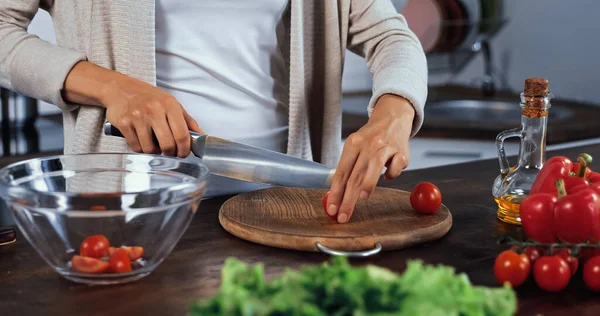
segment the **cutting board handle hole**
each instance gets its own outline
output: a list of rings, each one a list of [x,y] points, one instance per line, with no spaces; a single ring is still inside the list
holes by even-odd
[[[374,255],[378,253],[382,250],[382,243],[380,242],[376,243],[373,249],[366,250],[360,251],[341,251],[332,249],[323,245],[318,241],[315,245],[321,252],[334,256],[357,257],[366,257]]]

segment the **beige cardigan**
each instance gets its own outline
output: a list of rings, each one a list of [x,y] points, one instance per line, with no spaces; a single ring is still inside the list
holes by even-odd
[[[419,130],[423,120],[423,109],[427,94],[427,72],[425,55],[417,38],[408,28],[406,21],[395,9],[389,0],[291,0],[291,7],[285,20],[289,30],[286,59],[289,66],[289,127],[288,154],[321,162],[333,167],[339,159],[341,139],[341,81],[346,48],[365,57],[373,76],[373,98],[367,106],[370,114],[376,101],[383,94],[390,93],[406,97],[413,105],[417,114],[413,126],[413,135]],[[69,71],[78,61],[86,60],[155,85],[155,16],[153,0],[1,0],[0,5],[0,85],[26,95],[52,103],[64,110],[65,153],[124,152],[129,150],[124,139],[104,136],[101,129],[106,115],[103,108],[66,103],[61,94],[63,83]],[[47,10],[51,14],[56,32],[57,47],[26,32],[27,27],[39,8]]]

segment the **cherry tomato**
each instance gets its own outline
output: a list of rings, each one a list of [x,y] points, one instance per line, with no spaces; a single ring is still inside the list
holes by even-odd
[[[322,203],[323,209],[327,215],[328,216],[332,219],[336,221],[337,221],[337,214],[334,216],[329,215],[327,212],[328,204],[327,206],[328,197],[330,193],[329,190],[325,195],[322,200]]]
[[[562,248],[564,249],[557,249],[555,250],[555,254],[561,257],[568,264],[571,271],[571,276],[573,276],[576,272],[578,268],[579,264],[579,259],[570,255],[571,254],[571,250],[567,248]]]
[[[110,245],[108,240],[105,236],[101,235],[96,235],[85,238],[80,247],[80,255],[82,256],[100,259],[107,256]]]
[[[428,214],[435,213],[440,207],[442,198],[440,190],[433,184],[429,182],[422,182],[417,185],[412,191],[410,195],[410,202],[413,209],[418,212]]]
[[[600,249],[594,248],[593,248],[584,247],[580,248],[580,256],[579,256],[582,262],[585,262],[593,257],[600,255]],[[593,241],[590,240],[586,242],[590,245],[595,245],[597,244]]]
[[[86,257],[75,255],[71,260],[71,264],[74,270],[85,273],[101,273],[107,270],[109,266],[109,263],[95,258]]]
[[[543,253],[543,250],[538,249],[540,248],[532,247],[528,247],[527,249],[526,247],[525,253],[528,257],[530,261],[531,264],[533,265],[536,260],[540,257],[540,253]]]
[[[549,292],[557,292],[563,290],[569,283],[571,276],[570,268],[566,261],[561,257],[557,255],[550,256],[544,256],[537,259],[534,265],[533,274],[536,284],[542,289]]]
[[[132,247],[120,247],[122,248],[110,247],[109,250],[109,256],[112,256],[114,252],[118,249],[123,249],[127,251],[131,261],[135,261],[142,257],[142,256],[144,252],[144,247],[134,246]]]
[[[130,260],[129,254],[126,249],[121,248],[117,248],[110,256],[108,262],[110,271],[116,273],[121,273],[128,272],[132,271],[131,262],[131,258]]]
[[[508,282],[513,287],[517,287],[524,283],[530,275],[531,265],[528,256],[525,254],[518,254],[512,250],[505,250],[497,256],[494,266],[494,271],[497,281],[501,284]]]
[[[584,264],[583,271],[583,278],[584,282],[589,289],[593,291],[600,291],[600,256],[596,256],[591,258]]]

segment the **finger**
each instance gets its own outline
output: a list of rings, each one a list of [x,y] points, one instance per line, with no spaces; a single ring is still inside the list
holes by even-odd
[[[360,197],[361,191],[360,185],[363,181],[368,167],[370,153],[363,151],[361,151],[346,184],[342,201],[339,207],[339,211],[337,217],[339,223],[346,223],[352,216],[356,203]]]
[[[396,153],[389,161],[387,165],[387,169],[384,175],[384,180],[391,180],[396,178],[400,176],[401,172],[408,166],[408,160],[407,156],[401,153]]]
[[[362,182],[358,184],[360,189],[360,193],[359,198],[363,199],[367,199],[372,193],[375,189],[378,182],[381,177],[382,171],[386,164],[393,156],[393,151],[389,147],[385,147],[380,149],[373,154],[368,162],[368,166],[365,172],[364,178]]]
[[[176,144],[176,150],[177,156],[181,158],[185,158],[189,156],[190,152],[191,143],[191,139],[185,118],[183,113],[179,111],[171,110],[167,114],[168,123],[171,129],[173,139]]]
[[[142,148],[141,146],[134,128],[128,119],[121,119],[117,126],[125,138],[131,150],[138,153],[142,153]]]
[[[152,133],[152,128],[144,122],[140,122],[135,125],[135,131],[138,137],[143,152],[147,154],[159,154],[160,152],[159,148],[154,144]]]
[[[342,200],[348,179],[349,178],[355,163],[358,157],[359,151],[357,142],[351,136],[346,141],[339,161],[333,177],[330,192],[328,199],[327,213],[331,216],[335,216],[338,212],[338,207]]]
[[[191,131],[203,134],[206,134],[199,126],[197,122],[184,110],[184,118],[188,128]]]
[[[152,123],[152,129],[158,141],[161,150],[165,155],[170,156],[174,156],[177,151],[177,146],[169,124],[166,117],[164,117],[155,119]]]

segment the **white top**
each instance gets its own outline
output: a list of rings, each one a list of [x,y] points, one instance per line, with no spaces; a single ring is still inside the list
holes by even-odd
[[[288,74],[282,49],[285,31],[282,17],[288,5],[288,0],[198,0],[192,1],[156,0],[156,58],[157,86],[173,95],[207,134],[284,153],[287,148],[288,118]],[[223,182],[228,189],[215,194],[233,193],[246,190]],[[218,183],[211,179],[213,189]]]

